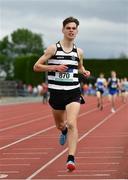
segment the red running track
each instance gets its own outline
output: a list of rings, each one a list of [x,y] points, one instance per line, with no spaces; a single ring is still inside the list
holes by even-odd
[[[96,97],[86,97],[86,104],[81,106],[81,109],[78,121],[79,134],[78,147],[76,155],[76,170],[71,173],[67,172],[65,167],[67,154],[67,145],[63,146],[59,146],[58,139],[59,133],[55,126],[51,111],[48,105],[43,105],[41,102],[37,103],[29,103],[0,106],[0,152],[1,150],[0,159],[0,179],[39,179],[43,180],[52,179],[75,179],[73,180],[81,179],[85,180],[90,179],[128,179],[128,107],[128,103],[123,104],[119,97],[116,103],[117,109],[116,113],[111,113],[110,110],[111,107],[106,98],[104,101],[104,107],[103,111],[99,111],[96,107]]]

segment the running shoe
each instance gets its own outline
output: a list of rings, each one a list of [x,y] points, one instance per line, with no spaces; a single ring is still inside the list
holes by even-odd
[[[76,167],[74,161],[68,161],[66,165],[68,171],[70,171],[70,172],[76,169]]]
[[[100,110],[102,111],[103,110],[103,106],[101,104]]]
[[[100,107],[100,103],[98,103],[97,106],[98,109]]]
[[[112,108],[111,111],[113,113],[115,113],[116,112],[114,108]]]
[[[63,132],[60,136],[59,140],[60,144],[60,145],[64,145],[66,142],[67,138],[67,134],[63,134]]]
[[[85,101],[83,96],[81,94],[80,99],[80,104],[85,104]]]

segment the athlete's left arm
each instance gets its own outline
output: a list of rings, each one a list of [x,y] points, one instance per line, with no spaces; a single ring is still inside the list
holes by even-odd
[[[107,81],[104,77],[104,87],[107,87]]]
[[[119,89],[121,86],[121,84],[120,79],[117,79],[117,85]]]
[[[87,77],[91,76],[90,75],[90,71],[86,70],[83,64],[83,56],[84,58],[83,54],[83,50],[79,48],[77,50],[79,58],[79,63],[78,68],[80,73]]]

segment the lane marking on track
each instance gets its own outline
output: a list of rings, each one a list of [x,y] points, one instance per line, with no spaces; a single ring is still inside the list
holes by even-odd
[[[81,165],[85,165],[83,166],[88,165],[93,165],[91,164],[100,165],[120,165],[120,163],[118,162],[89,162],[83,163],[79,162],[76,164]]]
[[[80,154],[101,154],[102,153],[106,154],[110,153],[108,154],[113,153],[111,154],[115,153],[113,154],[119,153],[120,154],[124,153],[124,151],[112,150],[114,151],[109,150],[107,151],[81,151],[77,153]]]
[[[124,103],[123,105],[116,110],[116,113],[112,114],[114,113],[112,113],[107,116],[95,126],[92,128],[82,136],[78,139],[78,143],[79,142],[89,135],[89,134],[99,127],[109,119],[115,115],[113,114],[115,114],[126,106]],[[68,148],[65,149],[60,153],[49,161],[44,165],[41,167],[27,178],[25,179],[28,180],[29,180],[33,178],[42,171],[50,165],[60,157],[66,152],[68,151]]]
[[[19,173],[19,171],[0,171],[0,173]]]
[[[35,152],[20,152],[22,153],[18,152],[12,152],[8,153],[3,153],[3,155],[35,155]],[[47,152],[36,152],[36,156],[37,154],[42,155],[44,154],[45,155],[49,153]]]
[[[20,118],[24,119],[22,118],[27,118],[28,116],[39,115],[39,114],[39,112],[36,112],[32,113],[27,113],[23,115],[18,115],[13,117],[5,118],[1,120],[0,121],[0,122],[4,122],[12,120],[15,120]],[[39,116],[43,116],[43,114],[42,114]]]
[[[93,169],[89,170],[75,170],[76,175],[77,173],[86,172],[117,172],[119,170],[115,169],[102,169],[98,170],[96,169]],[[66,170],[63,170],[59,171],[56,172],[60,173],[64,173],[68,171]]]
[[[25,122],[10,126],[5,128],[1,128],[0,131],[1,132],[11,129],[21,126],[31,123],[36,121],[36,122],[49,117],[52,117],[52,114],[48,115],[45,115],[47,116],[37,118],[29,121]],[[79,114],[79,117],[84,116],[82,115],[88,114],[92,112],[97,110],[97,108],[93,108],[93,109],[88,111],[84,113]],[[104,107],[108,106],[108,103],[106,103]],[[25,116],[24,114],[23,118]],[[10,120],[9,118],[8,120]],[[4,121],[3,119],[2,121]]]
[[[39,112],[37,112],[31,113],[29,112],[24,115],[18,115],[14,117],[5,118],[1,120],[0,118],[0,122],[2,122],[5,121],[3,122],[10,120],[8,121],[13,120],[18,118],[22,118],[27,117],[33,115],[39,114]],[[95,103],[90,104],[92,105],[88,105],[91,107],[93,105],[95,105]],[[49,114],[50,111],[46,109],[45,112],[48,111]],[[42,113],[40,116],[44,116]],[[106,104],[107,104],[107,103],[106,102]],[[104,107],[105,107],[105,106],[104,105]]]
[[[83,178],[81,179],[82,178],[78,179],[75,178],[71,179],[67,178],[69,179],[66,178],[66,179],[63,178],[62,180],[80,180],[85,180],[85,179],[84,177],[84,179]],[[94,179],[91,178],[91,179],[90,178],[88,179],[86,177],[86,179],[87,180],[97,180],[101,180],[101,178],[99,179],[98,178]],[[106,178],[104,179],[103,177],[102,180],[103,180],[118,180],[116,179],[109,179],[111,178],[107,179]],[[40,179],[43,180],[58,180],[56,179],[48,179],[44,178],[46,179]],[[119,180],[128,180],[128,179],[118,179]],[[39,180],[39,179],[38,178],[38,180]]]
[[[37,118],[29,121],[17,124],[4,128],[1,128],[0,131],[1,132],[11,129],[21,126],[34,122],[35,122],[48,118],[53,116],[51,115],[45,115],[47,116]],[[84,115],[86,114],[84,113],[88,114],[98,109],[96,108],[95,108],[91,110],[81,114],[78,116],[80,117]]]
[[[122,146],[111,146],[101,147],[97,147],[96,145],[95,149],[100,149],[100,150],[104,149],[102,150],[107,149],[124,149],[124,147]],[[81,149],[90,149],[88,150],[92,149],[91,150],[95,148],[93,147],[84,147]]]
[[[25,137],[16,141],[4,146],[0,147],[0,150],[2,150],[16,144],[29,139],[42,133],[52,129],[56,127],[54,124],[53,126],[51,126],[43,130],[37,132],[31,135]],[[95,108],[79,115],[78,117],[80,117],[88,114],[97,110],[97,108]],[[107,106],[106,104],[105,106]]]
[[[25,137],[16,141],[2,147],[0,147],[0,150],[2,150],[16,144],[31,138],[35,136],[45,132],[54,128],[55,128],[55,125],[51,126],[43,130],[37,132],[31,135]]]
[[[87,158],[92,159],[110,159],[108,158],[113,159],[121,159],[123,157],[121,156],[94,156],[92,157],[93,156],[88,156],[84,157],[86,156],[82,156],[80,157],[81,156],[77,157],[79,156],[76,156],[76,159],[89,159]]]
[[[68,179],[67,178],[65,179],[64,178],[62,180],[85,180],[85,178],[83,179],[84,178],[76,179],[77,178],[69,179],[69,178]],[[101,178],[99,179],[97,177],[96,179],[92,179],[92,178],[91,179],[90,178],[88,179],[86,178],[86,180],[101,180]],[[102,178],[102,180],[117,180],[117,179],[110,179],[110,178],[108,179],[105,178],[106,179]],[[57,179],[47,179],[45,178],[45,179],[43,179],[41,178],[41,180],[57,180]],[[128,180],[128,179],[118,179],[118,180]],[[39,180],[39,179],[38,180]]]
[[[29,148],[23,147],[25,148],[16,148],[14,149],[19,151],[22,150],[26,151],[27,150],[51,150],[56,149],[51,147],[51,148],[46,147],[42,148],[44,147],[40,148],[41,147],[37,148],[39,147],[33,147]]]
[[[2,160],[36,160],[41,158],[36,157],[32,158],[30,157],[29,159],[28,157],[24,158],[25,157],[21,158],[17,157],[14,157],[10,158],[0,158],[0,162]]]
[[[14,163],[9,164],[5,163],[7,164],[3,164],[1,165],[0,163],[0,166],[4,167],[7,166],[30,166],[30,164],[15,164],[17,163],[13,164]]]
[[[8,174],[0,174],[0,179],[7,178],[8,176]]]
[[[46,115],[46,116],[38,118],[25,122],[14,125],[4,128],[0,129],[0,133],[1,132],[11,129],[21,126],[34,122],[35,122],[48,118],[52,116],[53,115]]]
[[[100,177],[105,176],[103,177],[107,176],[105,177],[110,177],[110,174],[105,173],[107,174],[100,174],[96,173],[98,174],[94,173],[96,174],[92,173],[94,174],[71,174],[59,175],[56,176],[60,177],[82,177],[80,176],[85,177],[94,177],[92,176],[96,177]]]

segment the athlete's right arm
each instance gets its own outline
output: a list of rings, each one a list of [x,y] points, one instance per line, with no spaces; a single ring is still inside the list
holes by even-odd
[[[47,65],[45,64],[49,58],[50,59],[54,54],[55,56],[56,49],[56,45],[52,45],[48,47],[45,51],[45,52],[38,60],[34,65],[33,69],[35,69],[33,70],[37,72],[52,71],[56,71],[63,72],[67,70],[67,66],[62,64],[63,65]]]

